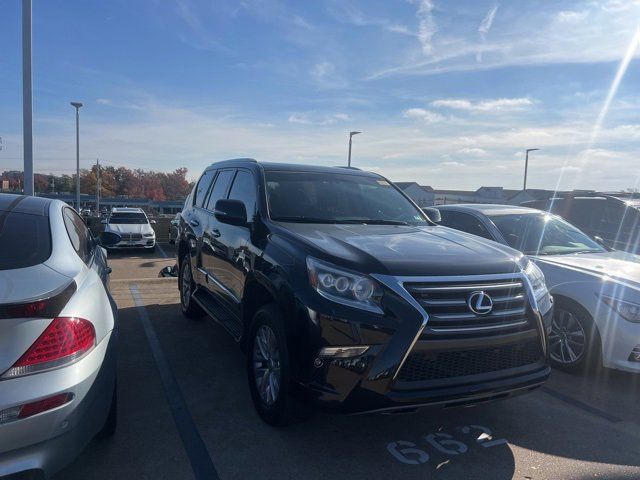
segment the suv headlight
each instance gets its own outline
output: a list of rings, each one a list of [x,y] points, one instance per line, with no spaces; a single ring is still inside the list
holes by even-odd
[[[145,232],[144,237],[149,238],[153,238],[155,236],[155,232],[149,232],[151,233],[146,233]]]
[[[527,277],[531,285],[535,298],[539,299],[547,293],[547,289],[543,272],[541,270],[534,262],[527,259],[525,266],[524,265],[523,271]]]
[[[633,323],[640,323],[640,305],[635,303],[617,299],[604,295],[600,295],[601,300],[615,311],[619,315],[626,320]]]
[[[365,275],[343,270],[334,266],[311,257],[307,257],[307,265],[310,282],[313,288],[322,296],[332,301],[353,307],[378,313],[383,313],[379,303],[382,294],[382,288],[376,281]]]

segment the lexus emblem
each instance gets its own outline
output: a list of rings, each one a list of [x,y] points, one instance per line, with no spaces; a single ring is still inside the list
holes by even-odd
[[[467,305],[470,311],[476,314],[480,315],[484,315],[488,314],[492,311],[493,307],[493,301],[491,297],[483,291],[473,291],[469,296],[467,300]]]

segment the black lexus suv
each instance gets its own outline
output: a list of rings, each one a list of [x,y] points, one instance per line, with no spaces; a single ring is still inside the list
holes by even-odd
[[[329,410],[352,413],[402,411],[430,405],[453,406],[469,405],[533,390],[548,378],[547,333],[553,307],[540,270],[518,252],[484,239],[434,224],[407,196],[384,177],[352,168],[322,167],[257,162],[249,158],[216,162],[206,169],[187,200],[180,219],[178,246],[179,284],[182,312],[191,319],[210,315],[226,329],[246,352],[249,386],[257,412],[268,424],[283,425],[294,419],[299,406],[312,404]]]

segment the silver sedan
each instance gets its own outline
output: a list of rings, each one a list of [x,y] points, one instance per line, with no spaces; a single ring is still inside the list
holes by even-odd
[[[439,207],[441,224],[491,239],[519,250],[530,256],[543,272],[549,289],[555,300],[554,319],[549,339],[550,358],[555,365],[566,370],[577,370],[592,365],[601,364],[606,367],[640,374],[640,256],[611,250],[555,215],[528,208],[504,205],[448,205]]]
[[[81,217],[63,202],[34,197],[0,194],[0,477],[28,471],[48,477],[71,461],[95,435],[113,435],[116,425],[116,355],[117,309],[108,291],[108,269],[105,251],[92,236]],[[119,241],[119,236],[106,234],[104,243]]]

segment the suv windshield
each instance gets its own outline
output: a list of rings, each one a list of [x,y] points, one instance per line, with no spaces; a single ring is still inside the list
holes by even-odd
[[[142,213],[125,213],[123,212],[121,213],[112,214],[109,220],[108,224],[147,224],[148,222],[147,217]]]
[[[51,238],[48,217],[21,213],[0,211],[0,270],[24,268],[42,263],[48,259],[51,254]]]
[[[287,222],[310,223],[334,223],[412,225],[425,225],[429,224],[420,211],[384,178],[344,173],[331,173],[266,171],[267,192],[270,215],[273,220]]]
[[[515,214],[495,216],[491,217],[492,221],[500,231],[510,246],[528,255],[549,255],[575,253],[604,252],[605,249],[578,229],[558,217],[542,213],[527,214]]]

